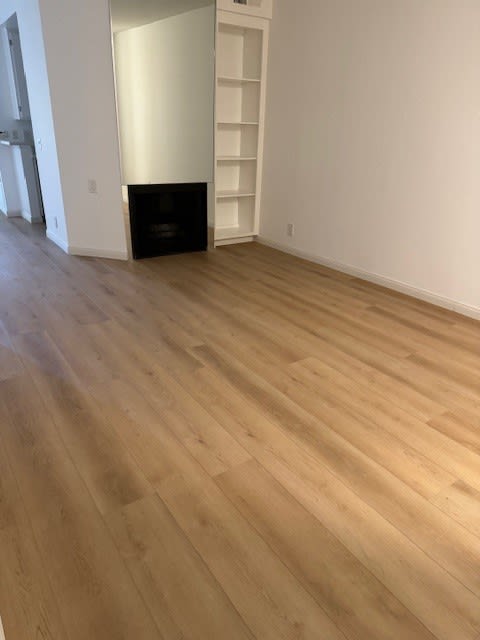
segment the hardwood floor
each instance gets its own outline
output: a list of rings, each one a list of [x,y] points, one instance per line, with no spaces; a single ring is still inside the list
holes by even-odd
[[[7,640],[283,640],[480,640],[480,323],[255,244],[226,248],[214,252],[124,263],[66,257],[33,226],[1,219],[0,226],[0,612]]]

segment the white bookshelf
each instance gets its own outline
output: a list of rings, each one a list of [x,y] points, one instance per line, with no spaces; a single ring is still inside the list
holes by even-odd
[[[228,11],[217,10],[216,59],[216,85],[215,174],[216,196],[214,230],[214,245],[249,241],[258,236],[262,175],[269,20],[258,16],[264,0],[256,0],[253,5],[245,5],[226,0],[217,4]],[[247,14],[253,6],[254,15]]]

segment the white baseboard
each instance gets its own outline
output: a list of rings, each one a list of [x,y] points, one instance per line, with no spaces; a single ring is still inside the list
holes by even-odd
[[[3,212],[2,211],[7,218],[11,219],[18,218],[22,218],[23,216],[22,211],[18,210],[9,210],[11,211]]]
[[[64,252],[68,254],[69,252],[68,244],[47,227],[47,231],[46,234],[48,239],[49,239],[62,249]]]
[[[80,247],[69,245],[68,250],[68,254],[81,257],[92,257],[126,261],[128,258],[128,250],[107,250],[95,249]]]
[[[70,245],[49,229],[47,227],[47,237],[58,246],[66,253],[70,255],[82,257],[92,257],[126,261],[128,258],[128,251],[94,249]]]
[[[374,283],[446,309],[451,310],[468,317],[478,320],[480,320],[480,308],[472,306],[447,298],[426,290],[412,286],[406,283],[363,270],[359,268],[336,261],[332,259],[323,257],[291,247],[287,245],[270,240],[262,236],[258,236],[257,241],[262,244],[278,250],[352,276]]]
[[[215,246],[218,247],[231,245],[249,243],[253,242],[255,238],[252,236],[247,236],[247,237],[228,239],[220,240],[216,240],[215,242]]]

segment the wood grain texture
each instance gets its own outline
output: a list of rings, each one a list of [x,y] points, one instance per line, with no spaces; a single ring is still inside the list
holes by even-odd
[[[190,544],[187,538],[159,497],[151,496],[126,507],[109,518],[109,525],[125,561],[130,569],[138,587],[164,637],[172,640],[216,638],[225,637],[234,640],[251,640],[253,636],[234,607],[205,564]]]
[[[0,611],[7,640],[128,640],[225,640],[480,640],[480,325],[454,313],[255,244],[228,247],[213,252],[126,263],[68,257],[46,240],[39,227],[0,218]]]
[[[434,638],[424,627],[351,553],[279,484],[255,460],[219,476],[217,482],[249,521],[254,522],[257,530],[339,627],[347,636],[367,639]],[[367,609],[372,613],[368,619],[358,614]],[[352,582],[356,585],[352,590]]]

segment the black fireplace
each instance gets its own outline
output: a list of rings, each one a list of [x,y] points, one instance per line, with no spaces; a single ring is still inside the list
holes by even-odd
[[[190,183],[189,184],[135,185],[128,186],[133,257],[137,259],[153,257],[174,253],[205,251],[208,243],[207,218],[207,183]]]

